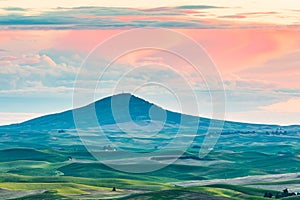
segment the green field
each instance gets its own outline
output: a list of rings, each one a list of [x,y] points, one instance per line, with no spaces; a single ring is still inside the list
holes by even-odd
[[[243,185],[216,184],[201,186],[177,186],[172,183],[187,181],[232,178],[254,174],[255,175],[276,174],[276,169],[282,169],[281,172],[293,172],[298,165],[299,161],[299,156],[288,155],[284,156],[268,155],[264,153],[252,152],[241,153],[220,151],[214,151],[204,160],[200,160],[198,165],[181,164],[181,159],[177,162],[157,171],[143,174],[133,174],[122,172],[112,169],[105,165],[95,161],[86,151],[80,150],[19,148],[0,150],[0,199],[105,199],[204,199],[264,199],[263,195],[267,191],[277,194],[280,190],[275,191],[266,189],[259,189],[255,188],[255,184],[266,185],[298,184],[300,180],[291,180],[283,182],[277,181],[270,183],[263,180],[251,185]],[[189,160],[193,160],[193,148],[189,153],[183,154],[189,158],[183,157],[183,161]],[[228,162],[218,162],[225,159]],[[111,191],[114,186],[117,191]],[[78,162],[82,160],[86,162]]]

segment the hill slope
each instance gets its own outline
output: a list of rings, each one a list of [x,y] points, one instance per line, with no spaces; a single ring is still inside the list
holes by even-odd
[[[40,117],[21,123],[4,126],[0,126],[0,130],[44,130],[73,129],[75,128],[73,112],[80,113],[84,122],[80,123],[88,127],[93,126],[90,122],[92,117],[90,114],[94,109],[96,112],[97,122],[102,126],[118,123],[134,122],[140,125],[147,125],[152,120],[164,122],[165,126],[172,125],[179,125],[183,116],[189,123],[181,124],[188,127],[190,122],[192,124],[199,122],[199,130],[202,132],[207,130],[207,128],[212,120],[205,118],[186,115],[166,110],[156,105],[145,100],[130,94],[125,93],[104,98],[88,105],[83,107],[55,114],[48,115]],[[261,131],[266,132],[275,132],[279,130],[282,131],[279,133],[286,133],[282,129],[286,131],[296,130],[300,130],[299,126],[292,126],[282,127],[275,125],[252,124],[226,121],[224,124],[224,133]],[[167,119],[164,119],[159,115],[165,115]]]

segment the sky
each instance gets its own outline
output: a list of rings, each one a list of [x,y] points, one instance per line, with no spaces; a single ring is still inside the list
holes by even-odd
[[[236,121],[285,125],[300,124],[300,34],[300,2],[295,0],[278,1],[264,0],[230,0],[205,0],[200,2],[195,0],[183,1],[148,1],[90,1],[60,1],[56,0],[46,2],[10,0],[0,0],[0,124],[16,123],[42,115],[71,109],[73,105],[72,100],[75,80],[83,62],[92,50],[98,45],[112,37],[137,28],[153,27],[170,29],[184,35],[200,44],[215,64],[223,81],[226,97],[226,119]],[[139,66],[150,63],[156,66],[138,71],[130,77],[131,83],[137,84],[142,77],[147,77],[155,68],[156,80],[168,79],[178,83],[176,76],[166,76],[166,63],[163,59],[164,53],[146,50],[131,53],[118,59],[115,66],[107,76],[106,82],[97,89],[96,99],[110,95],[114,78],[123,75],[128,66]],[[203,81],[185,64],[175,60],[170,65],[177,65],[177,73],[185,75],[193,86],[201,108],[199,112],[201,116],[211,117],[209,93]],[[165,89],[154,87],[146,87],[136,91],[138,95],[171,110],[179,111],[174,96]],[[98,69],[110,53],[123,44],[117,44],[114,48],[108,49],[106,53],[90,59],[96,63],[93,69]],[[87,84],[96,80],[88,79],[94,71],[86,71],[86,80],[80,80]],[[174,41],[172,45],[185,46],[179,41]],[[125,90],[133,85],[123,85]],[[194,114],[192,108],[187,114]]]

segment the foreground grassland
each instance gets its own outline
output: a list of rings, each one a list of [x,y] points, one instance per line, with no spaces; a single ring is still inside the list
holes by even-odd
[[[252,151],[243,153],[219,151],[213,152],[204,160],[200,160],[193,157],[193,150],[183,156],[178,162],[158,171],[144,174],[130,174],[114,170],[106,166],[95,161],[87,152],[80,150],[65,150],[22,148],[14,148],[0,151],[0,199],[26,199],[30,200],[39,199],[132,199],[214,199],[234,199],[238,200],[243,199],[263,199],[265,192],[270,192],[276,194],[289,185],[294,186],[300,183],[299,179],[290,180],[267,182],[258,178],[256,183],[234,184],[230,184],[235,177],[251,175],[252,174],[261,175],[272,174],[276,175],[278,169],[283,173],[291,173],[295,171],[299,165],[299,158],[290,154],[282,156],[278,156],[274,154],[269,155]],[[194,181],[209,180],[212,179],[222,179],[229,184],[185,185],[185,182]],[[268,189],[270,185],[279,188],[274,191],[273,189]],[[188,161],[193,162],[194,165],[182,164]],[[116,191],[111,190],[115,187]]]
[[[47,181],[47,177],[34,177],[10,175],[3,176],[2,174],[1,179],[7,181],[0,184],[0,188],[6,192],[0,192],[0,195],[7,194],[7,191],[16,191],[14,192],[22,191],[18,198],[10,198],[13,199],[102,199],[106,198],[121,199],[202,199],[243,199],[261,199],[264,194],[265,190],[249,188],[240,186],[226,185],[215,185],[200,187],[181,187],[175,186],[165,183],[155,183],[144,181],[137,181],[122,179],[96,179],[72,177],[49,177],[49,181]],[[118,190],[115,192],[111,191],[113,185]],[[4,199],[4,195],[0,199]]]

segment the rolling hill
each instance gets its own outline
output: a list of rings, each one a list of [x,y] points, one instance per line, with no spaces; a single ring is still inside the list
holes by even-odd
[[[0,130],[10,129],[11,130],[43,130],[74,129],[75,127],[73,113],[80,114],[84,117],[80,117],[86,121],[82,122],[87,128],[93,125],[88,123],[92,119],[91,111],[96,111],[96,117],[100,126],[111,125],[117,123],[133,122],[142,125],[147,125],[151,119],[155,121],[162,121],[166,126],[171,125],[179,125],[182,121],[183,117],[188,124],[181,124],[188,127],[190,123],[195,123],[199,122],[199,130],[207,130],[207,128],[212,121],[219,121],[216,120],[200,117],[186,115],[166,110],[158,106],[143,99],[128,93],[124,93],[101,99],[88,105],[76,109],[54,114],[52,114],[36,118],[22,123],[3,126],[0,126]],[[255,124],[235,122],[225,121],[224,126],[224,133],[239,131],[243,132],[262,131],[266,132],[267,131],[273,132],[286,130],[281,133],[285,133],[289,130],[300,130],[300,126],[288,126],[282,127],[278,125],[273,125]],[[166,115],[166,119],[162,119],[161,115]]]

